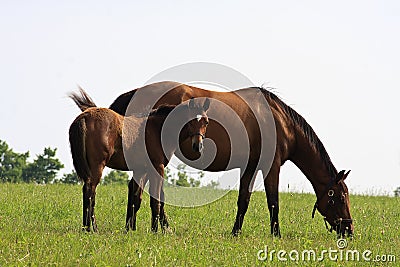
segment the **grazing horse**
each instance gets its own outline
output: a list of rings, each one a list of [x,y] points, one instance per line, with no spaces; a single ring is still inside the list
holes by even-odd
[[[150,203],[152,215],[151,229],[156,232],[158,228],[159,221],[162,228],[168,227],[168,222],[164,210],[164,198],[163,185],[164,168],[168,163],[175,151],[173,135],[162,140],[162,133],[163,124],[169,114],[173,114],[175,118],[183,119],[186,123],[180,133],[180,138],[189,139],[192,143],[192,149],[199,153],[202,149],[202,145],[208,123],[206,112],[211,102],[207,98],[202,105],[198,105],[198,100],[190,99],[189,104],[173,105],[161,105],[146,116],[142,115],[125,117],[107,108],[97,108],[89,96],[81,89],[80,94],[72,93],[70,96],[83,112],[72,123],[69,130],[69,138],[74,167],[78,175],[83,182],[83,230],[90,231],[92,223],[93,231],[97,231],[94,208],[95,204],[96,188],[100,181],[104,167],[107,166],[114,169],[126,171],[130,170],[134,171],[134,178],[129,183],[126,225],[127,230],[136,228],[136,214],[140,206],[144,186],[148,180],[150,184],[149,190],[151,197]],[[130,165],[125,159],[126,155],[135,157]],[[132,188],[134,183],[140,186],[140,190]]]
[[[350,172],[342,171],[338,172],[332,162],[324,146],[312,128],[303,117],[274,94],[264,88],[252,87],[229,92],[221,92],[211,91],[175,82],[158,82],[130,91],[119,96],[109,108],[122,115],[130,114],[129,106],[131,101],[135,103],[136,111],[157,107],[164,104],[176,105],[192,98],[204,97],[221,102],[229,107],[232,112],[223,114],[218,121],[213,119],[209,113],[210,121],[207,132],[207,139],[211,139],[216,147],[217,151],[213,161],[204,168],[205,171],[223,171],[239,167],[228,164],[233,157],[246,162],[241,170],[236,219],[232,231],[234,237],[240,233],[249,203],[254,179],[258,170],[262,170],[264,178],[264,184],[270,217],[271,234],[281,237],[278,216],[279,212],[278,193],[278,187],[280,168],[288,160],[292,161],[302,172],[311,183],[317,197],[312,214],[313,218],[316,209],[324,216],[325,224],[329,223],[339,236],[352,235],[354,230],[351,216],[348,190],[344,181]],[[231,146],[229,135],[224,129],[234,124],[236,120],[241,120],[247,133],[250,150],[247,155],[243,156]],[[180,142],[180,154],[176,156],[191,166],[191,160],[198,158],[199,154],[194,153],[189,142]],[[266,145],[273,153],[272,158],[268,159],[260,158],[261,151],[260,144],[263,140],[269,138],[277,144],[273,147]],[[265,116],[271,116],[273,123],[260,123],[256,120],[263,114],[254,114],[264,105],[269,105]],[[268,131],[268,135],[262,134],[264,128],[272,128],[274,132]],[[152,102],[146,103],[147,98],[157,100]],[[236,112],[237,118],[228,115]],[[134,191],[139,186],[134,184]],[[214,109],[219,108],[213,104]]]

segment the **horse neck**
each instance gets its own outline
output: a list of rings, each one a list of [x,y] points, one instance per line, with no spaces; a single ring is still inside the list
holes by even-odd
[[[161,136],[161,130],[164,122],[166,118],[166,116],[157,115],[155,116],[149,116],[145,121],[144,119],[143,124],[146,124],[146,127],[150,127],[149,128],[153,134],[157,134],[160,138]]]
[[[148,129],[151,129],[151,134],[155,134],[156,139],[161,140],[162,131],[165,131],[167,133],[174,133],[172,134],[164,134],[163,139],[163,143],[162,145],[165,152],[169,152],[174,153],[177,147],[176,138],[177,134],[179,134],[179,144],[188,137],[187,131],[185,131],[186,128],[181,129],[181,132],[177,132],[177,130],[174,125],[169,122],[165,124],[164,123],[168,115],[169,114],[163,114],[161,115],[149,116],[146,121]],[[150,131],[146,131],[146,134],[150,134]],[[181,116],[178,112],[177,116]],[[179,121],[181,120],[178,118],[176,119]]]
[[[296,142],[295,153],[291,155],[290,160],[298,167],[311,183],[317,195],[321,193],[331,181],[335,178],[336,170],[331,161],[324,158],[323,152],[317,151],[315,145],[311,144],[304,134],[300,129],[296,129]],[[324,156],[328,156],[327,154]]]
[[[161,142],[161,136],[164,125],[165,127],[164,123],[168,115],[167,114],[159,115],[149,116],[145,122],[147,128],[146,131],[146,138],[151,138],[148,140],[160,140]],[[163,144],[161,144],[162,148],[162,149],[166,150],[163,152],[166,152],[172,149],[174,149],[170,147],[164,147],[171,142],[167,139],[169,138],[173,138],[174,137],[168,135],[164,135],[163,138]],[[165,128],[164,131],[168,131],[170,130]],[[152,135],[153,137],[152,139],[151,137],[147,135]]]

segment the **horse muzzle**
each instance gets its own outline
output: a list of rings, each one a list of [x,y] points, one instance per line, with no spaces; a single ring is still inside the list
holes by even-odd
[[[193,143],[192,147],[193,151],[201,153],[204,147],[203,142],[202,140],[201,142],[197,143]]]
[[[196,136],[200,137],[195,139],[198,139],[194,141],[193,140],[192,138],[192,147],[193,151],[201,153],[204,147],[203,140],[205,137],[204,135],[200,133],[197,133],[191,136],[192,137],[198,137]]]
[[[338,238],[343,238],[347,236],[348,237],[352,237],[354,233],[353,219],[346,219],[340,218],[333,221],[335,222],[332,225],[331,223],[331,227],[330,231],[335,230],[338,236]]]

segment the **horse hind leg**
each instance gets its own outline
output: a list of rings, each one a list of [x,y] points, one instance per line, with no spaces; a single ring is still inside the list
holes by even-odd
[[[83,193],[83,230],[90,232],[92,226],[94,232],[98,231],[95,215],[96,191],[97,186],[100,181],[105,164],[104,165],[100,165],[99,169],[95,171],[92,170],[92,177],[88,178],[85,182],[82,189]]]
[[[238,209],[237,212],[236,218],[232,231],[232,235],[234,236],[238,236],[241,232],[242,227],[243,225],[244,217],[247,211],[252,191],[252,187],[254,182],[253,180],[255,177],[255,169],[248,166],[241,177],[240,181],[239,194],[237,204]]]
[[[82,190],[83,192],[83,230],[89,232],[91,231],[91,226],[93,227],[93,231],[96,232],[98,231],[95,215],[94,209],[95,205],[96,186],[90,185],[92,184],[85,183]]]
[[[92,216],[91,212],[91,208],[90,197],[91,193],[88,185],[85,183],[83,186],[82,190],[83,196],[83,223],[82,230],[89,232],[90,232],[91,222],[90,217]]]
[[[95,205],[96,189],[95,186],[93,190],[92,188],[92,196],[90,200],[91,208],[92,212],[91,217],[92,227],[94,232],[97,232],[98,230],[95,214]]]

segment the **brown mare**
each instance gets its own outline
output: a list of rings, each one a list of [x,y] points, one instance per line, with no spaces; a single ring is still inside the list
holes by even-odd
[[[344,181],[350,172],[337,171],[322,143],[312,128],[305,119],[271,92],[263,88],[254,87],[242,89],[231,92],[219,92],[206,90],[183,84],[172,82],[160,82],[145,86],[121,95],[112,104],[109,108],[122,115],[128,114],[132,112],[127,108],[132,100],[137,111],[155,108],[163,104],[176,105],[192,98],[204,97],[221,102],[233,110],[245,126],[250,149],[248,155],[243,156],[230,145],[229,135],[223,128],[234,124],[235,120],[227,112],[222,111],[221,121],[215,121],[208,112],[210,121],[206,136],[215,143],[217,150],[214,160],[203,170],[210,171],[224,171],[228,169],[237,168],[235,164],[228,166],[229,160],[236,157],[238,161],[246,161],[245,167],[241,169],[239,193],[237,204],[238,208],[235,222],[232,231],[232,235],[238,235],[241,230],[250,199],[254,178],[258,170],[262,170],[264,178],[264,183],[270,216],[271,235],[280,236],[280,231],[278,217],[279,212],[278,195],[278,187],[280,168],[288,160],[292,161],[302,172],[312,184],[317,197],[312,216],[313,218],[316,208],[324,217],[324,219],[339,236],[352,235],[354,230],[351,216],[348,190]],[[269,112],[273,123],[258,124],[254,111],[251,107],[259,107],[263,105],[263,101],[267,103]],[[194,153],[190,143],[183,141],[179,145],[183,155],[177,155],[183,160],[188,159],[187,164],[192,160],[198,158],[199,154]],[[266,159],[260,158],[261,150],[259,146],[263,139],[269,138],[276,142],[273,148],[266,146],[273,151],[272,158]],[[273,135],[262,135],[263,128],[273,128]],[[133,181],[133,188],[130,192],[141,191],[140,186]],[[146,103],[147,98],[157,99],[157,101]],[[218,109],[217,105],[212,102],[211,108]],[[130,196],[140,203],[136,195]],[[135,97],[139,94],[143,97]],[[206,144],[204,151],[208,149]],[[244,97],[248,101],[243,101]],[[262,163],[257,165],[257,161]]]
[[[181,138],[188,139],[192,142],[192,149],[199,153],[201,152],[203,140],[208,123],[206,112],[209,106],[210,102],[207,98],[202,106],[198,105],[198,100],[190,99],[189,104],[175,105],[162,105],[145,116],[133,116],[125,117],[109,109],[103,108],[97,108],[89,96],[81,89],[80,94],[72,93],[70,96],[83,112],[76,118],[70,127],[69,135],[73,164],[80,179],[84,182],[83,189],[83,226],[86,231],[90,231],[91,223],[95,232],[97,228],[94,210],[95,204],[96,188],[99,183],[105,166],[122,171],[133,170],[136,179],[132,178],[129,185],[126,226],[127,230],[136,228],[136,214],[140,207],[144,185],[149,181],[150,185],[149,189],[151,197],[150,203],[152,214],[151,229],[157,231],[159,221],[163,229],[169,225],[164,210],[164,198],[163,185],[164,168],[174,153],[173,140],[163,140],[163,145],[167,144],[168,148],[163,150],[161,143],[161,129],[166,118],[174,110],[174,116],[180,116],[187,122],[181,133]],[[124,155],[134,155],[133,164],[127,165]],[[134,187],[134,183],[140,187]],[[125,139],[124,135],[130,136]]]

